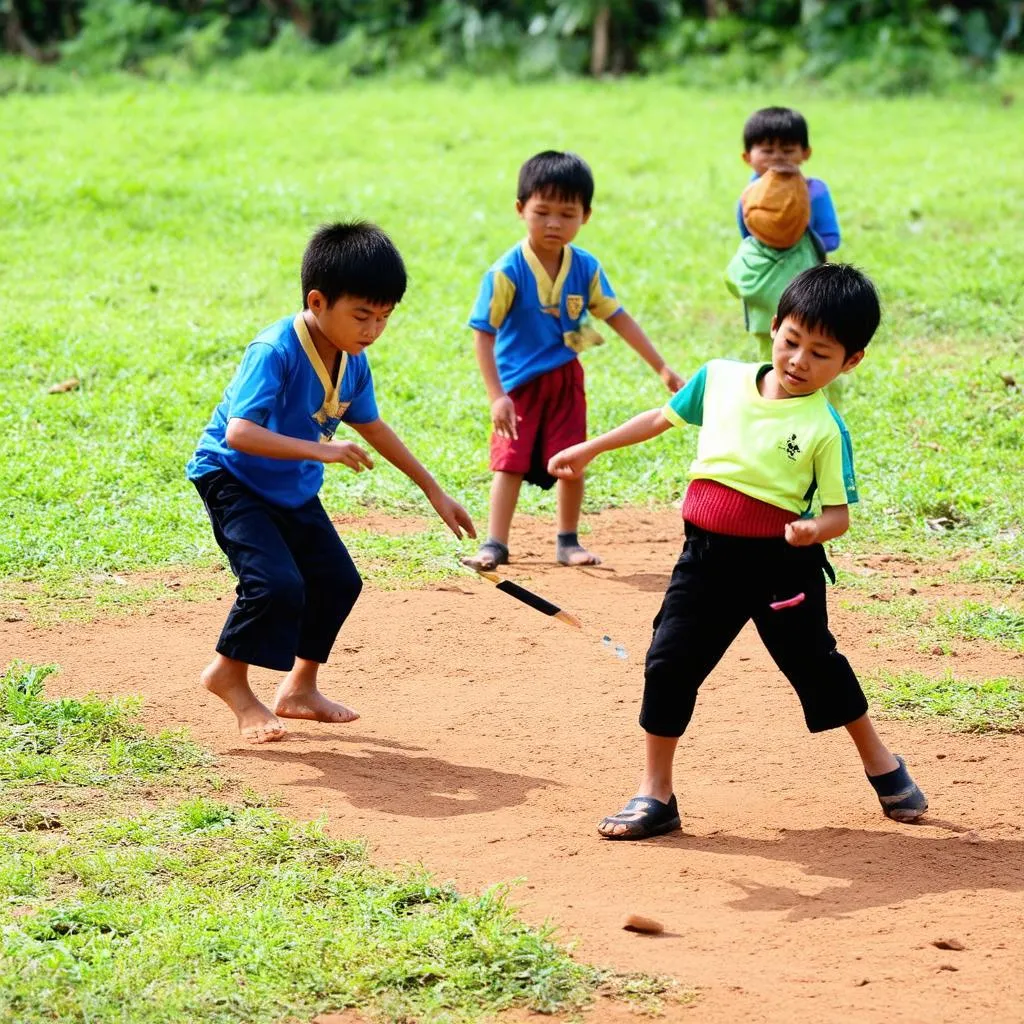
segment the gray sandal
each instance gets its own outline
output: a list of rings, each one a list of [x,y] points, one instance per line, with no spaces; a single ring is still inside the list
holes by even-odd
[[[491,571],[500,565],[509,564],[509,551],[507,546],[493,538],[488,538],[480,547],[476,555],[462,559],[462,563],[471,568],[484,571]]]

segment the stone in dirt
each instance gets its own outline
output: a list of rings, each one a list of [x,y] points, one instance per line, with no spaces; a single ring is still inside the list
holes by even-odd
[[[632,931],[647,934],[661,934],[664,930],[664,925],[660,922],[652,918],[637,914],[631,913],[627,915],[623,927],[624,930]]]
[[[956,951],[963,951],[967,947],[959,940],[952,937],[947,939],[937,939],[932,941],[932,945],[938,949]]]

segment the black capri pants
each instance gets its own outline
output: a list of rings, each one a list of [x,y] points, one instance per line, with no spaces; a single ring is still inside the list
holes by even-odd
[[[206,474],[194,482],[207,509],[217,543],[225,553],[238,580],[235,599],[215,650],[223,656],[273,670],[290,671],[296,657],[320,663],[326,662],[339,631],[360,594],[363,581],[317,496],[294,510],[272,505],[224,469]]]
[[[699,689],[748,620],[752,619],[767,650],[797,693],[809,731],[818,732],[846,725],[867,713],[867,702],[856,676],[828,628],[824,571],[832,572],[821,546],[793,547],[782,538],[758,539],[738,538],[707,532],[687,522],[685,543],[654,625],[653,639],[646,658],[644,694],[639,723],[647,733],[667,737],[680,737],[690,723]],[[805,600],[792,608],[773,611],[769,604],[794,597],[805,593]]]

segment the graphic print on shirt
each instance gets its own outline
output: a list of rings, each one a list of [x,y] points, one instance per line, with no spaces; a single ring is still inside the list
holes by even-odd
[[[342,420],[344,414],[351,403],[347,402],[330,402],[325,400],[320,409],[312,415],[312,419],[317,423],[320,431],[320,443],[327,443],[332,440]]]
[[[791,461],[796,461],[797,456],[802,450],[797,442],[797,436],[794,432],[784,441],[778,445],[778,450],[784,452]]]
[[[584,307],[584,297],[581,295],[571,294],[566,297],[566,307],[569,318],[574,321],[579,319]]]

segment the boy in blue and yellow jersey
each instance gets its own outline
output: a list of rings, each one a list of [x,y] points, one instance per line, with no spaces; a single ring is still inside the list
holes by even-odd
[[[474,557],[463,560],[476,569],[490,569],[509,560],[508,542],[511,524],[523,480],[548,489],[557,481],[546,471],[547,460],[560,449],[586,439],[586,398],[579,352],[602,341],[589,322],[591,316],[605,321],[650,365],[674,394],[684,381],[668,367],[639,326],[618,301],[596,257],[571,244],[582,225],[589,221],[594,184],[589,166],[576,154],[546,151],[529,159],[520,169],[516,208],[527,227],[527,238],[507,252],[487,272],[471,316],[476,354],[491,405],[492,433],[489,465],[494,474],[491,492],[488,538]],[[601,560],[578,543],[578,525],[583,495],[582,478],[557,482],[557,561],[566,565],[596,564]]]
[[[827,264],[806,270],[784,291],[774,320],[771,364],[749,364],[716,359],[704,366],[664,409],[654,409],[601,436],[555,455],[548,469],[561,478],[576,478],[598,453],[645,441],[686,422],[701,427],[683,508],[686,540],[658,615],[645,666],[645,685],[640,723],[646,734],[646,769],[636,797],[599,824],[600,835],[610,839],[642,839],[681,827],[672,780],[674,752],[694,710],[698,690],[748,620],[753,619],[762,641],[795,690],[811,732],[846,727],[887,817],[913,822],[927,810],[927,801],[900,758],[889,751],[875,732],[859,682],[828,628],[823,570],[834,579],[822,545],[849,529],[848,505],[858,499],[849,436],[823,391],[837,377],[858,365],[881,317],[872,282],[850,266]]]
[[[203,685],[232,708],[244,739],[257,744],[283,737],[282,717],[342,723],[359,717],[352,709],[326,698],[318,689],[317,675],[360,592],[361,578],[318,498],[326,464],[342,464],[358,472],[374,466],[365,449],[334,436],[344,422],[422,489],[438,514],[457,537],[476,534],[466,511],[446,494],[379,415],[366,350],[379,337],[406,288],[406,273],[400,254],[383,231],[368,223],[324,226],[309,242],[302,264],[303,311],[267,327],[249,345],[186,470],[208,510],[215,537],[238,579],[237,596],[217,645],[215,657],[202,674]],[[288,673],[277,689],[272,711],[254,695],[247,678],[250,664]]]

